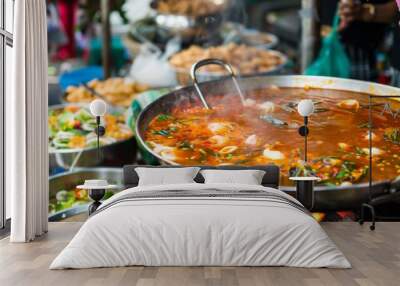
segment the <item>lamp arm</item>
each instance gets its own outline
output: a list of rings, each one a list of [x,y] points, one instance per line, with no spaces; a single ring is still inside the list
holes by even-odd
[[[100,116],[96,116],[97,130],[96,129],[97,139],[97,159],[99,163],[100,161],[100,144],[99,146],[100,142],[99,140],[100,138]]]
[[[308,144],[307,140],[308,132],[308,117],[306,117],[308,116],[304,117],[305,134],[304,139],[305,137],[305,143],[304,156],[304,160],[306,164],[307,162],[307,154],[308,150],[307,146]]]
[[[101,118],[100,116],[96,116],[96,123],[97,125],[94,131],[97,136],[97,158],[100,163],[100,137],[104,135],[105,135],[106,129],[105,131],[105,127],[101,126]]]

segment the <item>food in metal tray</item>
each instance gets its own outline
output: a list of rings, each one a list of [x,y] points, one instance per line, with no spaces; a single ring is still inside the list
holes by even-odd
[[[97,146],[97,138],[94,132],[96,125],[96,121],[87,108],[78,106],[71,105],[64,108],[56,109],[50,109],[48,118],[49,132],[49,146],[50,150],[69,149],[80,149],[93,147]],[[117,112],[108,113],[104,116],[102,124],[106,127],[106,134],[100,138],[100,145],[107,145],[119,141],[125,140],[133,136],[133,134],[129,127],[125,123],[125,118],[124,114]]]
[[[237,73],[244,75],[263,73],[273,70],[284,63],[284,58],[282,54],[276,51],[259,49],[258,48],[231,43],[227,45],[205,48],[198,46],[193,46],[174,55],[170,59],[171,65],[180,71],[185,71],[189,72],[192,65],[197,62],[204,59],[211,58],[220,59],[230,64]],[[224,72],[222,67],[214,65],[210,65],[200,69],[200,71],[205,71],[212,74],[223,74]]]
[[[83,86],[71,86],[67,88],[65,98],[67,102],[76,103],[88,103],[95,99],[97,94],[98,94],[109,103],[116,106],[123,107],[129,107],[132,101],[136,96],[138,94],[148,89],[148,86],[136,83],[129,82],[122,78],[111,78],[103,81],[97,80],[93,80],[87,84],[87,87]]]

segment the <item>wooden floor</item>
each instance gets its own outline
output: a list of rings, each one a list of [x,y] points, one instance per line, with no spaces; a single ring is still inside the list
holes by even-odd
[[[79,223],[64,222],[50,224],[50,230],[47,235],[30,244],[10,244],[7,238],[0,241],[0,286],[13,286],[22,285],[32,286],[41,285],[67,286],[108,285],[132,285],[143,286],[164,285],[169,286],[192,285],[223,285],[230,286],[241,285],[245,286],[278,285],[347,285],[380,285],[385,286],[400,285],[400,223],[378,223],[376,232],[369,231],[368,225],[360,226],[355,223],[340,222],[332,223],[323,223],[323,227],[344,253],[353,265],[353,269],[348,270],[322,269],[307,269],[276,267],[134,267],[102,269],[76,270],[47,270],[51,262],[83,224]]]

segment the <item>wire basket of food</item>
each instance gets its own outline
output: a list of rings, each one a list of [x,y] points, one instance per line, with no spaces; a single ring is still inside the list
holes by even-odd
[[[191,84],[190,74],[190,69],[194,63],[204,59],[211,58],[220,59],[230,64],[238,75],[242,76],[263,75],[276,74],[281,73],[288,62],[287,56],[277,51],[261,49],[244,45],[239,45],[232,43],[227,45],[205,48],[198,46],[193,46],[175,54],[169,59],[171,66],[175,69],[178,82],[181,85],[187,85]],[[200,82],[218,79],[225,76],[224,69],[216,65],[210,65],[200,69],[198,73],[198,78]]]
[[[150,88],[146,85],[128,81],[123,78],[111,78],[106,80],[93,80],[85,84],[78,86],[71,86],[67,88],[63,98],[66,103],[89,103],[96,98],[100,98],[106,101],[110,105],[119,107],[128,108],[137,95],[138,94]]]

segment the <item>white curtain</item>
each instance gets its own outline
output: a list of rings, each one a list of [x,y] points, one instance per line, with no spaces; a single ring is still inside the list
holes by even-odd
[[[47,35],[46,12],[46,0],[19,0],[15,2],[14,33],[14,46],[13,50],[14,64],[12,75],[12,93],[6,96],[6,186],[11,192],[11,233],[10,242],[28,242],[48,231],[48,156],[47,117],[48,88],[47,71]]]

